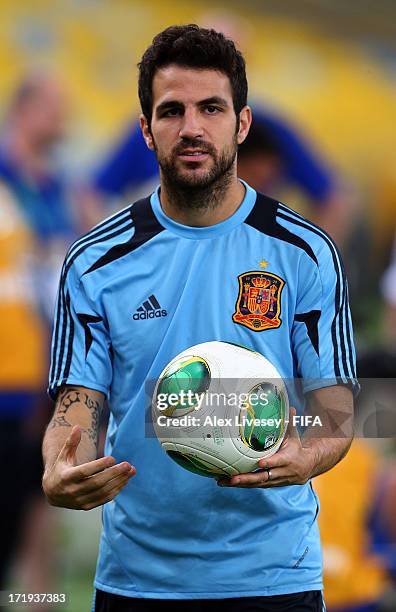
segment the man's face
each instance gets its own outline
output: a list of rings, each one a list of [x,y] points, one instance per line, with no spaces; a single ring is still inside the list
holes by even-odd
[[[34,142],[42,148],[46,150],[62,141],[65,135],[69,108],[66,94],[61,84],[52,79],[48,79],[42,81],[37,87],[37,91],[27,100],[23,104],[18,114],[24,130]]]
[[[150,129],[143,115],[140,120],[147,145],[155,151],[163,174],[175,184],[183,188],[202,188],[210,185],[231,168],[234,163],[239,141],[245,139],[237,131],[237,119],[234,111],[231,87],[228,77],[222,73],[211,69],[202,70],[171,65],[156,71],[153,81],[153,112]]]

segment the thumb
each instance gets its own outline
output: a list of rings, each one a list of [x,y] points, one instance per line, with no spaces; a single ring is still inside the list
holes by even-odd
[[[79,425],[74,425],[70,434],[66,440],[59,454],[59,458],[69,463],[73,463],[75,458],[78,446],[81,440],[81,429]]]
[[[296,409],[294,407],[290,407],[289,412],[289,420],[287,432],[286,436],[289,438],[300,439],[300,437],[295,418],[297,413]]]

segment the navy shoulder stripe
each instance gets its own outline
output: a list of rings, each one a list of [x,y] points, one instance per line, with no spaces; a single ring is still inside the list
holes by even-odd
[[[341,377],[341,373],[338,356],[338,350],[341,349],[341,359],[345,377],[356,377],[353,355],[352,340],[349,318],[347,283],[342,259],[334,242],[326,232],[291,209],[280,203],[279,208],[278,217],[283,219],[291,224],[298,226],[320,237],[328,247],[330,251],[336,275],[335,302],[335,313],[331,329],[332,338],[334,353],[334,369],[337,377]],[[339,337],[339,343],[337,339],[337,332]],[[348,346],[347,350],[345,340]]]
[[[64,356],[67,333],[69,334],[69,347],[73,339],[70,335],[71,331],[74,331],[74,327],[71,321],[71,314],[67,304],[67,299],[65,293],[65,285],[68,274],[75,260],[90,246],[113,238],[123,233],[132,229],[133,225],[131,220],[125,225],[123,216],[119,221],[111,224],[101,230],[99,234],[87,236],[83,239],[77,248],[69,250],[69,255],[66,259],[62,271],[59,289],[57,306],[54,324],[54,340],[52,352],[52,361],[50,375],[50,382],[58,381],[61,374]]]
[[[71,313],[69,293],[65,294],[65,285],[68,273],[76,259],[87,250],[90,246],[113,239],[129,231],[135,226],[134,238],[139,228],[142,224],[144,231],[150,215],[156,220],[152,211],[149,198],[144,198],[104,221],[72,245],[65,260],[61,276],[56,314],[54,325],[54,339],[52,351],[52,361],[50,375],[50,386],[61,380],[61,385],[66,381],[70,369],[74,334],[74,324]],[[142,216],[146,219],[141,224],[140,222]],[[138,219],[138,228],[134,222]],[[141,232],[137,233],[142,238]]]
[[[295,314],[294,319],[295,321],[299,321],[305,323],[307,329],[308,337],[310,338],[313,348],[319,357],[319,341],[318,324],[321,313],[321,310],[312,310],[306,313]]]
[[[316,256],[309,244],[299,236],[281,225],[277,221],[277,216],[279,203],[275,200],[257,192],[257,199],[255,205],[245,221],[245,223],[266,234],[293,245],[305,251],[307,254],[317,265],[318,263]]]
[[[72,244],[67,253],[67,259],[73,256],[76,251],[82,246],[105,235],[110,231],[121,228],[122,224],[127,224],[131,222],[131,205],[128,208],[113,216],[107,219],[95,227]]]
[[[150,198],[144,198],[132,206],[131,213],[135,229],[133,236],[128,241],[116,245],[109,249],[104,255],[91,265],[89,269],[84,272],[84,276],[126,255],[135,250],[164,230],[164,227],[159,223],[152,210]]]

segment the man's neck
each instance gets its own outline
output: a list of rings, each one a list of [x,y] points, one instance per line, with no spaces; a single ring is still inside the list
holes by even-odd
[[[246,189],[234,174],[224,180],[220,180],[208,188],[197,190],[174,188],[174,186],[167,183],[166,179],[161,174],[161,187],[160,198],[162,209],[168,217],[181,224],[194,227],[205,227],[219,223],[230,217],[238,209],[244,198]]]

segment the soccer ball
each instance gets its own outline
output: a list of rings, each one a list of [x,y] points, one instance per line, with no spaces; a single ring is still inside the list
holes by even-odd
[[[212,341],[193,346],[178,354],[162,371],[156,384],[152,399],[152,416],[155,433],[167,454],[181,466],[197,474],[216,478],[254,471],[259,459],[271,456],[278,450],[284,438],[289,414],[288,394],[284,383],[275,367],[260,353],[242,346],[226,342]]]

